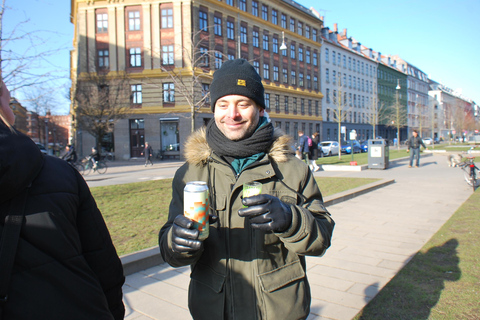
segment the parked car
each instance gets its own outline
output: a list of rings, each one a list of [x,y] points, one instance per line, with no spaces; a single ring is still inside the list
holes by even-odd
[[[319,143],[319,149],[321,149],[324,156],[327,156],[338,155],[339,151],[339,146],[338,142],[334,141],[324,141]]]
[[[433,142],[432,138],[424,138],[422,139],[425,145],[429,145],[433,144]]]
[[[47,152],[47,151],[44,145],[40,143],[36,143],[37,147],[40,149],[41,153],[45,154],[46,156]]]
[[[368,140],[365,140],[360,142],[361,152],[368,152]]]
[[[355,140],[347,140],[349,141],[342,142],[341,151],[342,153],[351,154],[352,152],[352,144],[353,146],[353,153],[360,153],[361,151],[362,150],[359,142]]]

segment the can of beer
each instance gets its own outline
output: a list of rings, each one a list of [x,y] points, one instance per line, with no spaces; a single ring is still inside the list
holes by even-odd
[[[184,216],[194,221],[194,227],[200,231],[199,240],[205,240],[209,235],[209,199],[208,194],[209,192],[208,187],[206,182],[200,181],[193,181],[187,183],[184,189]]]

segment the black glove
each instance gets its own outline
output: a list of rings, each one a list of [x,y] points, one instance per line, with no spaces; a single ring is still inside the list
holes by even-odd
[[[199,234],[199,230],[193,228],[193,224],[194,225],[193,221],[189,219],[182,215],[178,215],[174,220],[172,227],[172,251],[179,253],[191,253],[197,251],[201,249],[203,245],[202,241],[198,240]]]
[[[292,220],[292,213],[290,207],[282,202],[276,197],[266,194],[262,194],[250,197],[243,198],[242,202],[247,208],[240,209],[238,213],[241,217],[249,218],[252,227],[258,229],[265,231],[272,231],[278,233],[283,232],[290,227]]]

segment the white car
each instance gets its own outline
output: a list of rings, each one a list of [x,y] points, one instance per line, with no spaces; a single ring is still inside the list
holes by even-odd
[[[433,142],[432,138],[425,138],[423,139],[422,139],[425,145],[429,145],[433,144]]]
[[[339,146],[338,142],[334,141],[324,141],[319,143],[319,147],[321,148],[324,155],[327,156],[338,155],[339,151]]]

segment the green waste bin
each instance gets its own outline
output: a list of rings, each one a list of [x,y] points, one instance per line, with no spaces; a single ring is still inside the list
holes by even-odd
[[[384,169],[388,168],[389,164],[389,148],[387,144],[385,139],[369,139],[368,142],[368,169]]]

